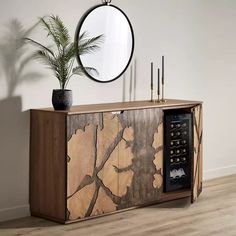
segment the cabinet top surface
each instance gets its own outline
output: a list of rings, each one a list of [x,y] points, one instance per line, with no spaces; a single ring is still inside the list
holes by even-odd
[[[190,101],[184,100],[168,99],[164,102],[161,102],[141,101],[124,102],[112,103],[96,104],[82,105],[72,106],[70,110],[64,111],[56,111],[52,108],[30,109],[32,110],[43,111],[61,113],[69,115],[78,114],[88,113],[103,112],[115,111],[126,110],[140,109],[153,108],[160,108],[164,109],[173,108],[177,108],[192,107],[203,103],[200,101]]]

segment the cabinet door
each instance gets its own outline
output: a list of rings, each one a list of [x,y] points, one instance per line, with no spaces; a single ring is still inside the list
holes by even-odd
[[[162,191],[163,185],[163,124],[162,119],[163,115],[161,109],[145,109],[141,110],[126,111],[119,113],[102,113],[78,115],[72,115],[68,117],[67,126],[68,154],[67,177],[67,220],[75,220],[86,217],[98,215],[111,212],[133,206],[154,202],[158,200]]]
[[[122,137],[122,132],[116,115],[109,113],[97,113],[93,114],[73,115],[68,117],[67,124],[68,141],[67,150],[68,155],[67,176],[67,220],[76,220],[82,218],[101,214],[111,212],[116,210],[119,198],[118,197],[118,174],[117,170],[118,166],[118,144]]]
[[[203,128],[202,123],[202,105],[197,105],[199,106],[194,107],[192,111],[193,113],[193,125],[194,133],[194,154],[193,159],[194,157],[193,164],[193,169],[192,174],[193,172],[192,179],[192,194],[191,201],[193,202],[197,199],[200,194],[202,190],[203,165],[202,167],[203,162],[202,157],[203,159],[202,151],[203,153],[202,144],[202,132]]]
[[[117,209],[120,209],[145,204],[151,203],[159,200],[163,187],[163,113],[161,109],[155,109],[145,109],[126,111],[119,115],[119,119],[123,130],[123,139],[119,146],[119,167],[118,171],[120,174],[118,177],[120,202]]]

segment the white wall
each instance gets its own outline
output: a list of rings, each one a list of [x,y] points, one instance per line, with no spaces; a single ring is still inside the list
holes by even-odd
[[[114,0],[113,4],[117,5],[127,13],[133,25],[136,41],[134,58],[137,62],[137,100],[148,99],[149,95],[150,61],[160,62],[160,56],[164,54],[166,58],[166,94],[168,98],[194,99],[204,101],[204,167],[205,179],[229,174],[236,173],[236,146],[234,142],[236,130],[234,120],[236,113],[234,107],[236,82],[235,78],[236,72],[236,30],[235,26],[236,18],[236,0],[230,0]],[[73,36],[79,19],[88,8],[100,3],[100,0],[72,0],[68,1],[60,0],[43,0],[39,1],[23,0],[9,0],[1,2],[0,15],[0,56],[0,85],[0,221],[29,214],[28,195],[29,169],[29,108],[47,107],[51,105],[51,90],[58,87],[57,82],[49,71],[37,62],[27,62],[24,66],[23,59],[27,53],[23,48],[14,49],[14,37],[16,30],[9,26],[9,22],[15,17],[23,26],[25,30],[29,28],[36,22],[37,17],[52,13],[61,16]],[[74,104],[96,103],[122,101],[123,93],[122,79],[108,84],[100,84],[83,77],[74,78],[70,81],[69,87],[73,89],[74,97]],[[11,97],[7,95],[7,88],[15,85],[9,82],[14,80],[18,81],[15,90]],[[44,34],[35,30],[31,36],[44,41]],[[127,88],[126,98],[129,97]],[[126,78],[130,77],[127,71]],[[21,73],[19,68],[24,68]]]

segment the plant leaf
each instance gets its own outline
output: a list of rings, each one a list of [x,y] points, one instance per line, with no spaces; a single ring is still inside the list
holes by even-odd
[[[77,51],[75,43],[71,43],[65,48],[65,52],[64,52],[66,60],[69,61],[77,55]]]
[[[33,44],[40,49],[35,52],[34,57],[41,60],[46,66],[53,70],[56,77],[59,81],[61,88],[65,88],[72,75],[77,74],[81,75],[94,74],[98,74],[98,72],[95,68],[89,67],[84,67],[81,65],[73,68],[75,57],[82,54],[95,52],[96,50],[100,49],[100,45],[104,42],[104,36],[102,35],[90,38],[87,32],[82,33],[79,37],[75,42],[71,42],[68,30],[62,21],[59,16],[51,15],[49,16],[41,17],[39,21],[47,32],[47,34],[54,43],[55,50],[35,41],[35,40],[29,38],[25,38],[25,40]]]
[[[74,74],[81,75],[85,75],[86,71],[89,75],[90,74],[96,73],[94,74],[99,75],[98,71],[94,68],[92,67],[88,67],[78,66],[74,68],[72,72]]]
[[[60,41],[58,39],[56,33],[55,35],[55,31],[53,25],[48,22],[43,18],[47,18],[46,19],[49,17],[41,17],[40,20],[41,23],[44,27],[48,33],[48,36],[51,36],[53,40],[59,49],[60,45]]]
[[[65,47],[70,44],[70,38],[68,30],[65,26],[63,22],[62,21],[59,16],[50,15],[50,20],[52,27],[53,25],[54,33],[62,46]]]
[[[52,51],[47,47],[29,38],[24,38],[24,40],[36,45],[40,47],[41,48],[43,49],[41,50],[45,50],[48,51],[54,58],[54,54],[53,51]]]
[[[103,35],[95,36],[97,37],[88,38],[87,39],[88,35],[86,32],[84,32],[79,39],[78,44],[78,55],[82,55],[88,53],[92,53],[100,49],[100,45],[104,42],[104,37]]]

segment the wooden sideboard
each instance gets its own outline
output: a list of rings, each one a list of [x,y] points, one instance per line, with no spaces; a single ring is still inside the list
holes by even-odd
[[[186,197],[191,197],[193,203],[202,191],[202,103],[194,101],[168,100],[164,103],[155,103],[146,101],[89,105],[73,106],[70,111],[55,111],[51,109],[31,109],[30,148],[30,206],[32,215],[47,218],[62,223],[72,222],[135,207]],[[187,189],[168,193],[163,193],[163,111],[171,109],[184,109],[190,111],[193,115],[194,133],[193,137],[194,151],[192,166],[192,172],[191,189]]]

